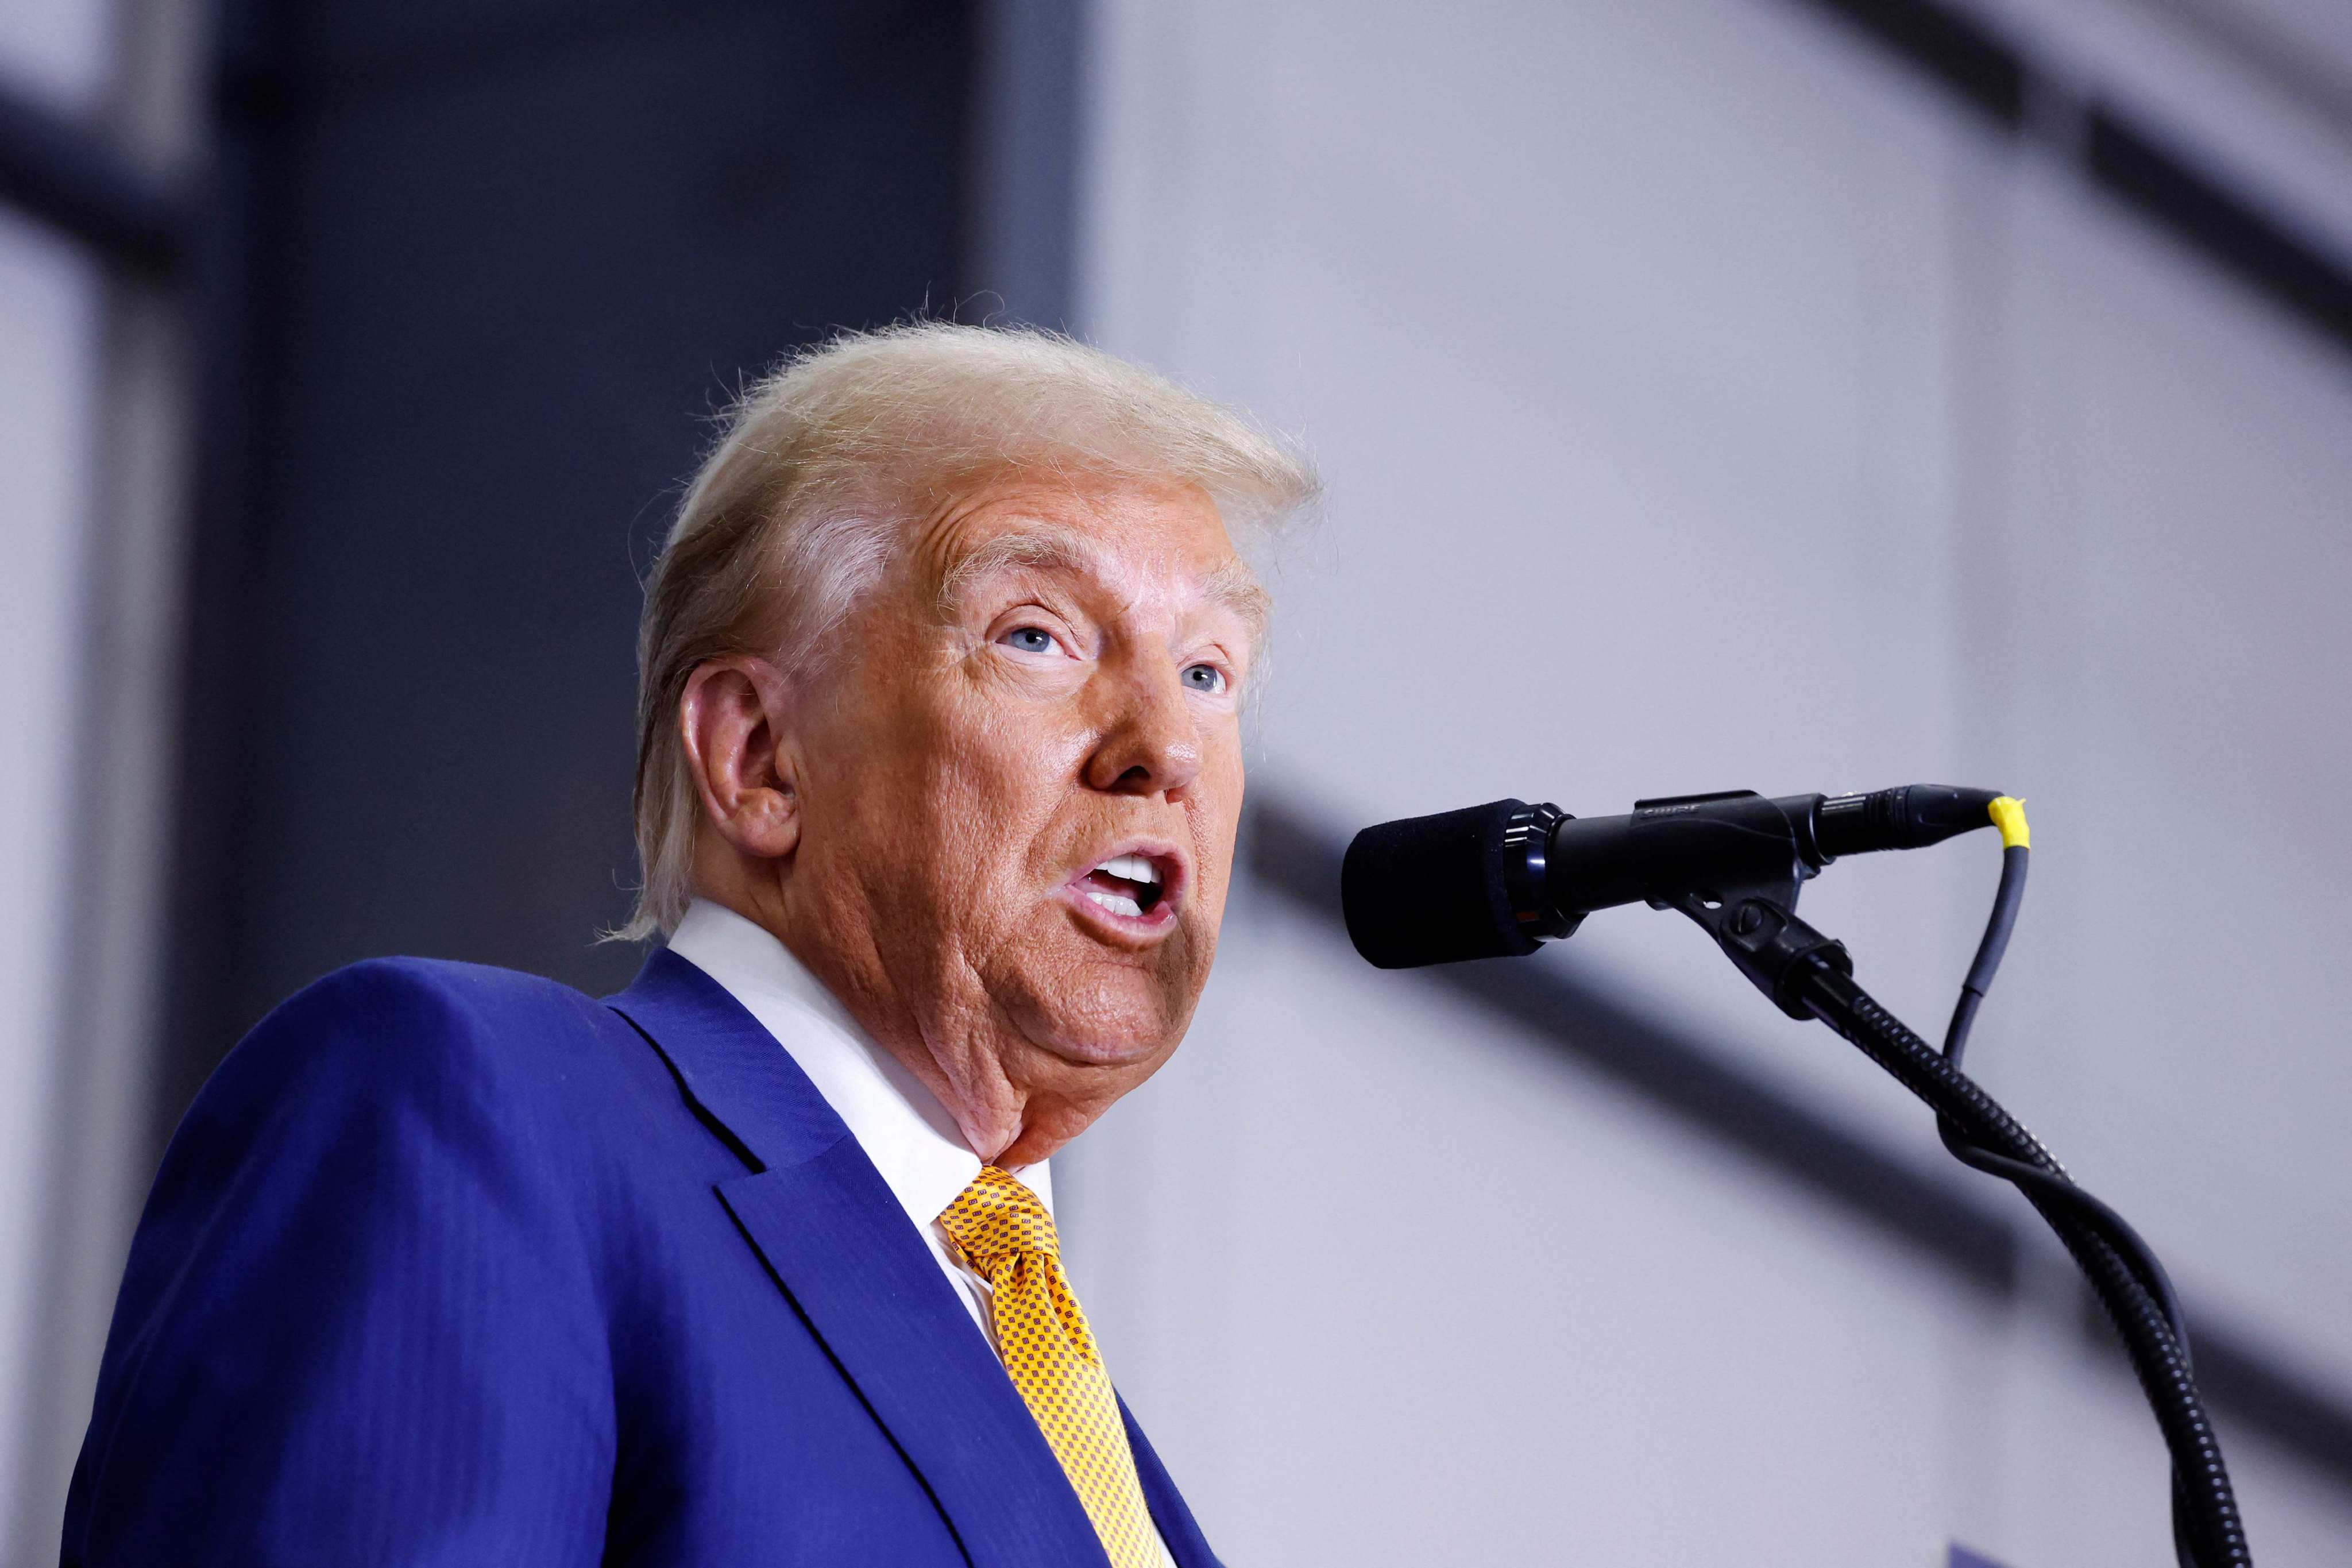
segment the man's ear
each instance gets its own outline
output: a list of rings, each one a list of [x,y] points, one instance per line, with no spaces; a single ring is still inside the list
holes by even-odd
[[[749,656],[731,656],[702,663],[689,677],[677,711],[681,738],[706,819],[724,840],[744,855],[771,859],[787,857],[796,847],[801,825],[794,762],[785,726],[791,692],[783,676],[767,661]]]

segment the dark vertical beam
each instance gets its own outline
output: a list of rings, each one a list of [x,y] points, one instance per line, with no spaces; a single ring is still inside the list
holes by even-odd
[[[970,205],[965,224],[968,287],[976,292],[962,303],[966,313],[1065,330],[1075,324],[1080,158],[1084,131],[1085,58],[1090,21],[1088,0],[988,0],[979,7]]]
[[[257,790],[254,738],[261,723],[262,666],[271,495],[262,480],[279,334],[271,302],[281,279],[288,107],[267,88],[282,79],[293,26],[287,0],[216,4],[206,91],[212,118],[206,206],[188,276],[195,299],[195,468],[186,542],[180,724],[167,918],[163,1036],[156,1055],[151,1107],[150,1166],[236,1026],[254,828],[247,805]]]

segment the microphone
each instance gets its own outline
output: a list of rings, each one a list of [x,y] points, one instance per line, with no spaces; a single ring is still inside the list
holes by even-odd
[[[1639,801],[1629,815],[1576,819],[1553,805],[1506,799],[1466,809],[1377,825],[1356,835],[1342,861],[1341,897],[1347,927],[1360,954],[1388,970],[1534,952],[1542,941],[1568,936],[1592,910],[1637,902],[1677,908],[1693,900],[1710,909],[1760,895],[1792,909],[1798,887],[1842,855],[1925,847],[1993,823],[1990,809],[2000,791],[1915,784],[1874,793],[1768,798],[1745,790]]]

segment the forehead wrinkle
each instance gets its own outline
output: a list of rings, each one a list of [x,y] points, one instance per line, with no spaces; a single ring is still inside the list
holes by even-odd
[[[1067,571],[1104,580],[1100,552],[1091,542],[1067,531],[1050,528],[1018,529],[1000,534],[950,562],[941,575],[937,597],[941,614],[950,613],[958,600],[973,584],[1007,570]]]
[[[1066,571],[1089,578],[1131,605],[1136,596],[1117,581],[1129,574],[1114,568],[1113,552],[1079,532],[1049,525],[1017,529],[997,535],[951,562],[941,575],[937,604],[942,616],[951,616],[961,596],[973,585],[1004,570]],[[1228,558],[1202,578],[1199,585],[1200,599],[1231,613],[1243,622],[1254,643],[1262,637],[1269,619],[1270,599],[1246,564],[1238,558]]]

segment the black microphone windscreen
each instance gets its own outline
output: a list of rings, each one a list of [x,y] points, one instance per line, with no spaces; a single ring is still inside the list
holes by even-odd
[[[1341,879],[1342,907],[1351,941],[1367,962],[1387,970],[1495,956],[1521,956],[1534,952],[1538,942],[1521,930],[1514,915],[1503,871],[1505,831],[1514,815],[1526,809],[1522,801],[1509,798],[1472,808],[1378,825],[1358,833],[1345,855]]]

